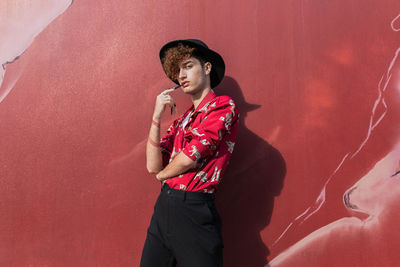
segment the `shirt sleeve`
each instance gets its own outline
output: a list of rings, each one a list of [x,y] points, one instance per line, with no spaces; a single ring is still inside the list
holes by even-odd
[[[162,156],[163,163],[163,167],[164,167],[169,164],[169,160],[171,156],[172,150],[173,152],[174,139],[176,132],[176,121],[174,121],[170,126],[167,131],[167,134],[162,137],[160,141],[160,145]]]
[[[233,100],[230,97],[226,96],[218,99],[214,107],[210,106],[211,107],[206,114],[199,126],[186,133],[185,134],[185,138],[190,138],[190,141],[184,148],[182,152],[194,161],[204,158],[208,156],[214,155],[221,141],[228,132],[229,134],[232,127],[238,120],[238,110]]]

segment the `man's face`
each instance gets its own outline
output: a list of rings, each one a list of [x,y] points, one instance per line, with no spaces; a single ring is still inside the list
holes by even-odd
[[[203,89],[207,86],[209,86],[209,74],[211,70],[211,64],[208,62],[206,62],[203,67],[201,63],[197,58],[191,57],[181,61],[179,65],[178,81],[182,86],[183,92],[189,94],[193,94],[197,93]]]

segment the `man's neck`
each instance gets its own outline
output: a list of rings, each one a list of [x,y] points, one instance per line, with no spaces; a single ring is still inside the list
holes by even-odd
[[[196,110],[196,109],[201,102],[204,98],[211,90],[209,87],[207,87],[205,88],[197,93],[198,94],[191,95],[191,99],[194,106],[194,110]]]

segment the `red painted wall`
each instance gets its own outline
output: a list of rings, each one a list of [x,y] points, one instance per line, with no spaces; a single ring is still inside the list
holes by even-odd
[[[399,59],[400,37],[400,2],[392,0],[378,1],[367,0],[235,1],[152,1],[36,0],[32,2],[7,0],[0,3],[0,60],[3,65],[0,95],[0,266],[137,266],[159,185],[155,178],[146,172],[144,151],[156,94],[172,85],[163,73],[158,57],[159,48],[168,41],[183,38],[200,38],[224,57],[227,66],[225,79],[215,90],[217,94],[228,94],[235,99],[241,112],[241,124],[234,154],[217,196],[217,204],[223,218],[225,246],[225,266],[338,266],[395,266],[400,260],[397,249],[400,237],[397,233],[399,189],[400,117]],[[174,94],[179,112],[183,112],[191,102],[180,90]],[[174,117],[166,114],[162,125],[164,130]]]

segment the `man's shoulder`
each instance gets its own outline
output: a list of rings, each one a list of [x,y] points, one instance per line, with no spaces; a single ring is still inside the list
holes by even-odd
[[[216,97],[210,101],[210,103],[214,103],[219,106],[229,105],[231,106],[235,106],[235,102],[234,101],[230,96],[226,95],[225,95],[216,96]]]
[[[219,95],[221,96],[216,96],[210,103],[210,110],[208,111],[212,112],[214,110],[226,109],[232,111],[232,113],[237,114],[238,114],[238,107],[237,107],[235,102],[232,97],[231,97],[227,95]]]
[[[239,115],[239,111],[233,99],[229,96],[225,95],[220,95],[222,96],[217,96],[210,101],[206,106],[204,109],[204,116],[208,117],[209,116],[214,116],[215,113],[217,116],[221,116],[221,114],[226,114],[224,115],[226,116],[230,116],[233,120],[237,119]],[[231,115],[226,115],[228,113]]]

